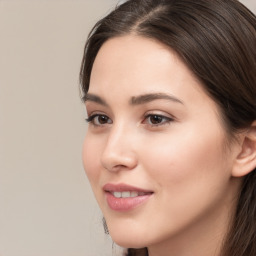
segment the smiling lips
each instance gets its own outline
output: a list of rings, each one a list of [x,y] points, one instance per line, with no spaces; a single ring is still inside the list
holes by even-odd
[[[105,191],[107,202],[109,206],[112,210],[119,211],[127,211],[131,210],[140,205],[149,199],[153,193],[152,191],[148,191],[138,188],[134,187],[124,184],[116,184],[118,185],[110,184],[106,184],[103,188],[104,192]]]

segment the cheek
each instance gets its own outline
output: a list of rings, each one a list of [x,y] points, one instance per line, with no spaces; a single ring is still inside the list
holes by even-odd
[[[170,139],[163,138],[153,139],[155,138],[148,139],[147,145],[143,149],[145,154],[141,156],[143,168],[154,182],[156,190],[156,198],[154,208],[159,210],[153,214],[160,216],[157,223],[164,226],[168,222],[175,219],[174,229],[188,223],[193,219],[200,219],[205,213],[213,211],[224,199],[228,191],[229,173],[228,175],[229,161],[224,161],[223,153],[222,138],[218,135],[204,137],[202,133],[198,137],[193,133],[174,137],[170,134]],[[189,217],[187,214],[188,210],[190,213]],[[151,215],[150,218],[155,218]]]
[[[99,169],[100,170],[99,152],[100,152],[101,148],[100,144],[96,142],[98,141],[96,140],[91,138],[90,136],[86,135],[84,142],[83,149],[82,157],[83,161],[83,165],[87,176],[93,188],[100,175]]]
[[[166,184],[173,184],[176,186],[169,186],[174,189],[179,184],[186,186],[188,182],[190,187],[204,180],[209,184],[224,175],[225,175],[225,167],[223,155],[223,140],[221,134],[204,134],[202,133],[198,134],[192,131],[191,132],[183,133],[167,136],[149,139],[143,149],[144,154],[143,156],[143,163],[145,164],[145,168],[152,177],[157,180],[160,186],[164,186]],[[180,189],[184,189],[184,187],[179,187]]]

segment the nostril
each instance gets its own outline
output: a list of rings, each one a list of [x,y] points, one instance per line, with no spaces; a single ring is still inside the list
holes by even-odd
[[[104,169],[105,169],[109,171],[117,172],[121,170],[129,169],[127,166],[123,165],[117,165],[111,166],[103,165]]]

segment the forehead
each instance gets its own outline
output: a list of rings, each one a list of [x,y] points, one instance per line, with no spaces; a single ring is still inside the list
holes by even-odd
[[[143,91],[146,84],[149,91],[153,91],[161,85],[165,84],[168,88],[178,86],[186,80],[192,85],[195,84],[200,84],[198,80],[182,61],[174,51],[168,47],[157,41],[142,37],[133,35],[128,35],[126,36],[113,38],[104,43],[96,57],[92,70],[89,91],[109,88],[114,86],[124,90],[128,87],[130,90],[134,89],[138,91],[143,84],[144,86]]]
[[[97,55],[96,59],[98,62],[102,60],[105,62],[108,59],[112,64],[114,60],[119,61],[118,65],[122,63],[122,58],[125,57],[126,61],[132,61],[128,64],[134,65],[136,60],[146,60],[151,63],[152,59],[164,60],[170,55],[178,59],[178,57],[172,49],[167,46],[156,40],[136,35],[124,35],[126,36],[115,37],[110,39],[106,41],[100,49]]]

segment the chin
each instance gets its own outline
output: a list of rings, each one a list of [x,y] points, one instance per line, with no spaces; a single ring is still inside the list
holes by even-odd
[[[131,232],[130,229],[126,229],[124,226],[122,229],[113,229],[109,228],[109,232],[112,239],[116,244],[124,248],[142,248],[147,247],[146,245],[148,244],[145,238],[146,237],[141,234],[138,234],[138,232]]]
[[[138,241],[138,239],[132,239],[130,236],[130,239],[126,239],[120,238],[122,239],[118,238],[116,239],[111,236],[114,242],[119,246],[125,248],[131,248],[138,249],[146,247],[145,243],[142,241]]]

